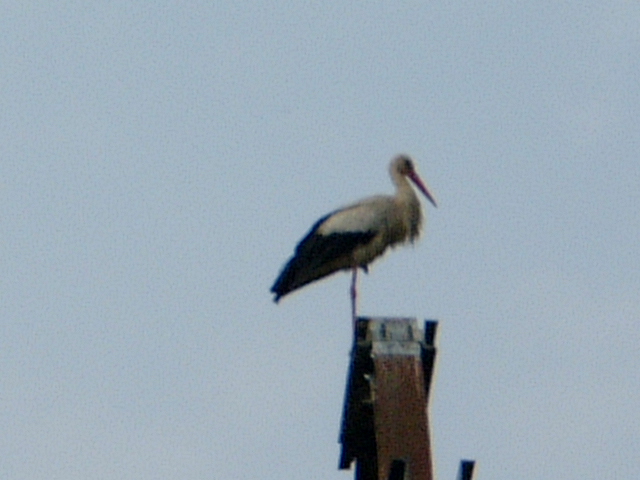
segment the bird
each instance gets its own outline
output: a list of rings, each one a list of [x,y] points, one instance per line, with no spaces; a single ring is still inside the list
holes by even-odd
[[[409,155],[401,154],[392,159],[388,170],[396,189],[395,195],[376,195],[336,210],[320,218],[298,244],[293,255],[283,268],[270,290],[276,303],[284,296],[308,284],[342,270],[352,270],[352,278],[350,291],[352,320],[356,322],[357,273],[359,268],[368,274],[368,265],[390,248],[406,242],[413,243],[419,236],[423,220],[420,201],[408,180],[410,180],[433,206],[437,207],[436,201],[416,171],[415,162]]]

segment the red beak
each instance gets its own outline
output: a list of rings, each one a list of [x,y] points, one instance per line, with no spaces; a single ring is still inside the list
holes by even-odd
[[[434,198],[429,191],[424,183],[418,175],[413,171],[408,174],[408,176],[412,181],[425,196],[436,208],[437,204]]]

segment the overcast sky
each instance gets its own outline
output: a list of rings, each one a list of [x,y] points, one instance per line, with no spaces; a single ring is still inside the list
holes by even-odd
[[[29,480],[144,479],[350,479],[354,471],[338,471],[340,422],[350,346],[349,274],[338,274],[273,304],[268,289],[297,243],[319,216],[367,195],[393,192],[386,167],[393,154],[409,152],[440,204],[437,210],[426,204],[428,218],[424,238],[413,247],[395,250],[360,278],[360,314],[439,319],[438,352],[430,409],[437,478],[454,480],[460,458],[477,459],[477,480],[631,479],[640,469],[640,4],[634,1],[361,2],[111,1],[6,1],[0,6],[0,478]]]

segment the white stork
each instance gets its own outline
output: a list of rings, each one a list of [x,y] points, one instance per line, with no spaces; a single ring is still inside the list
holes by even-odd
[[[412,242],[419,236],[422,219],[422,215],[420,203],[407,178],[411,180],[432,204],[437,207],[436,202],[416,172],[413,161],[408,155],[399,155],[392,160],[389,167],[390,176],[397,189],[394,196],[382,195],[374,196],[335,211],[319,219],[297,246],[294,255],[288,262],[271,288],[276,303],[285,295],[309,283],[322,278],[340,270],[352,270],[351,296],[352,306],[352,316],[355,323],[356,313],[356,291],[357,269],[362,268],[366,273],[368,264],[384,253],[387,248],[407,241]]]

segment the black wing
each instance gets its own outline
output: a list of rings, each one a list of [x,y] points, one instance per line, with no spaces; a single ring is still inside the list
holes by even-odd
[[[324,277],[339,270],[352,268],[351,260],[351,252],[359,246],[370,242],[375,235],[374,231],[356,232],[342,232],[323,235],[318,233],[319,226],[328,218],[336,212],[332,212],[316,222],[305,237],[297,245],[294,256],[287,263],[271,288],[271,292],[275,294],[274,301],[278,301],[284,295],[313,281]]]

